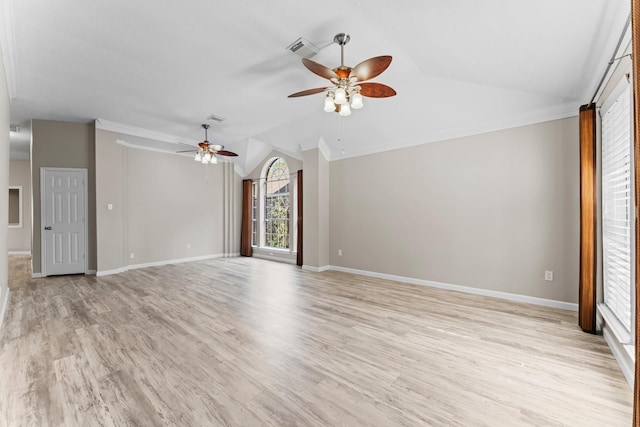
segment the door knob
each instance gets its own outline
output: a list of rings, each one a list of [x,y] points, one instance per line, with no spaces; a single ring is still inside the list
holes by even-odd
[[[50,226],[48,226],[43,228],[46,230],[52,230],[52,227]]]

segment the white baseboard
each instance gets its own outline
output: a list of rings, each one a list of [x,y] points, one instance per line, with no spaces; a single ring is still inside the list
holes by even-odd
[[[443,289],[478,295],[498,298],[508,300],[573,311],[578,311],[578,304],[535,297],[498,291],[463,286],[444,283],[425,280],[374,272],[343,267],[337,266],[329,266],[326,269],[384,279],[418,285],[433,287]],[[313,271],[325,271],[323,270],[310,270]]]
[[[224,257],[224,254],[211,254],[213,255],[208,255],[193,257],[161,261],[129,265],[127,269],[138,269],[151,267],[182,263],[189,262],[205,260]]]
[[[131,270],[159,266],[175,264],[189,262],[205,260],[218,258],[235,256],[239,256],[239,254],[214,254],[210,255],[200,256],[194,257],[177,259],[153,262],[147,263],[135,264],[115,269],[98,271],[96,274],[98,276],[103,276],[122,273]]]
[[[10,290],[7,288],[2,299],[2,301],[0,301],[0,329],[2,326],[6,310],[8,305]]]
[[[8,251],[8,255],[31,255],[31,251]]]
[[[44,277],[42,273],[32,273],[32,278],[40,278]]]
[[[104,270],[98,271],[96,272],[96,276],[105,276],[110,275],[123,273],[129,270],[129,267],[123,267],[121,268],[109,270]]]
[[[332,266],[324,265],[326,266],[318,267],[306,265],[303,265],[302,267],[302,271],[303,270],[314,272],[322,272],[330,270]]]

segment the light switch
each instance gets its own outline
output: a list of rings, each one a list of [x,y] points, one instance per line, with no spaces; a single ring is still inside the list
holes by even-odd
[[[108,204],[107,208],[108,208],[109,211],[112,211],[113,209],[113,204]]]

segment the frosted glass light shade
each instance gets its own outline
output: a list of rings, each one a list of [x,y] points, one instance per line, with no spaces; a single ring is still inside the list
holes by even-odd
[[[363,107],[363,99],[362,95],[358,92],[356,92],[352,97],[351,108],[355,109],[359,109]]]
[[[342,88],[338,88],[335,93],[335,98],[334,102],[341,105],[343,104],[347,104],[346,95],[346,91]]]
[[[335,106],[333,98],[331,96],[327,96],[325,99],[324,104],[324,111],[327,112],[331,112],[335,111]]]
[[[350,104],[346,103],[342,105],[341,106],[339,114],[342,116],[348,116],[351,114],[351,110],[349,105]]]
[[[207,152],[203,157],[203,160],[206,160],[207,162],[211,161],[211,157],[212,157],[210,153]]]
[[[200,162],[202,159],[202,157],[200,153],[198,153],[200,152],[196,153],[194,160],[198,162]]]
[[[217,157],[214,155],[213,157],[212,155],[212,159],[211,157],[210,163],[215,164],[219,163],[217,161]]]

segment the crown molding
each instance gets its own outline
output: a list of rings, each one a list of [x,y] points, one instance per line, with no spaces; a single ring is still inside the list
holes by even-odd
[[[153,147],[149,147],[141,145],[133,144],[118,138],[116,141],[117,144],[130,148],[161,153],[169,154],[186,157],[188,155],[185,153],[178,153],[174,152]],[[193,157],[192,155],[188,157]]]
[[[579,111],[579,102],[577,101],[531,112],[499,117],[473,124],[458,126],[431,131],[423,137],[416,137],[381,144],[343,153],[336,150],[331,151],[331,161],[357,157],[410,147],[428,143],[444,141],[514,128],[552,121],[577,116]]]
[[[301,152],[307,151],[318,148],[319,141],[323,138],[321,136],[319,139],[315,137],[311,137],[304,140],[299,141],[298,144],[299,148]]]
[[[120,134],[128,135],[176,144],[181,143],[191,143],[195,145],[200,141],[193,140],[178,136],[159,132],[124,124],[99,118],[95,120],[95,128],[109,131]]]
[[[318,142],[318,148],[320,152],[327,161],[331,161],[332,158],[331,154],[331,150],[329,146],[323,137],[320,137],[320,138]]]

